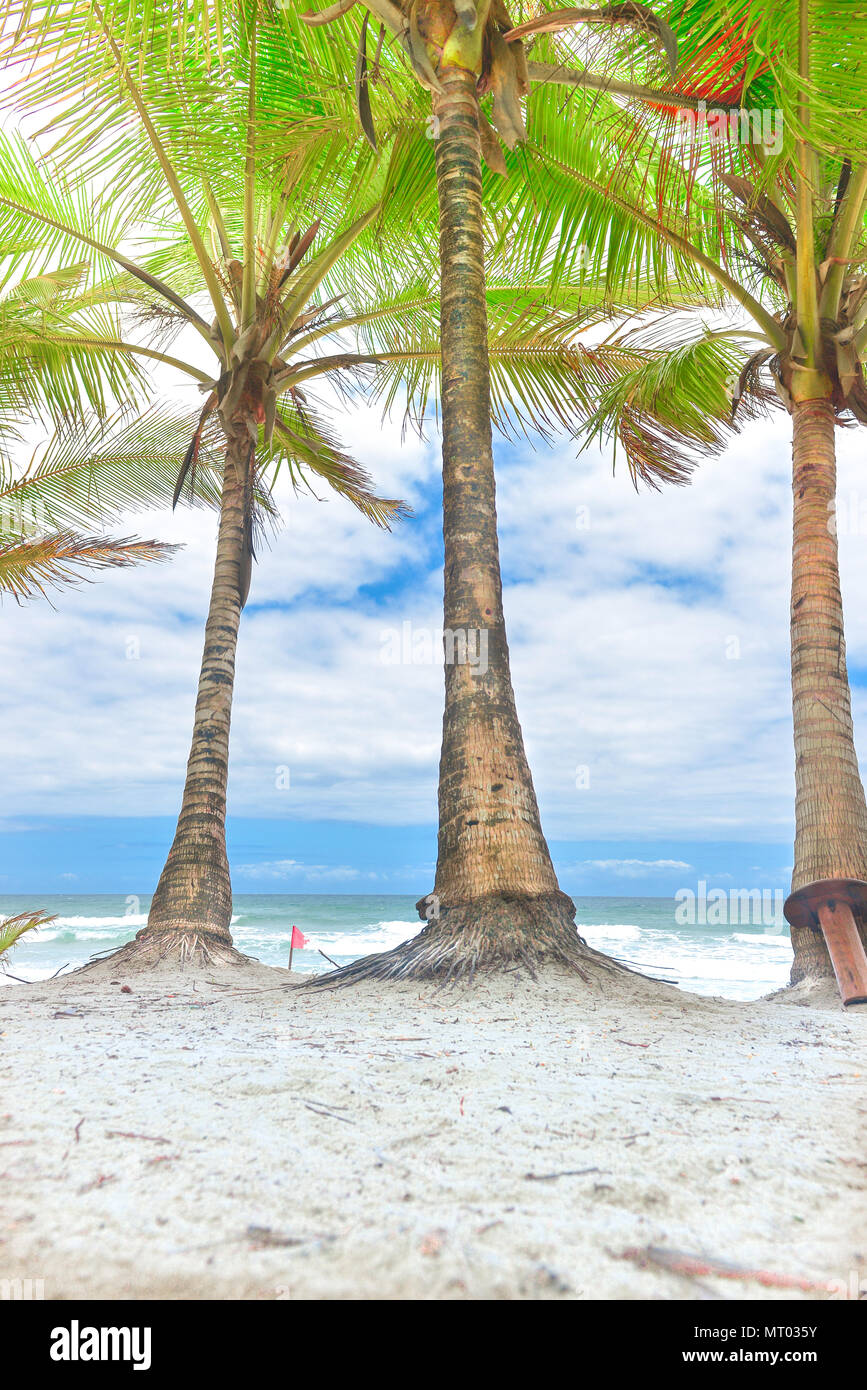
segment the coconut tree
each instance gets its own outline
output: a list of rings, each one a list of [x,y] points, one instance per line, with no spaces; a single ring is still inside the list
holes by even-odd
[[[118,353],[158,363],[203,387],[205,399],[176,475],[175,501],[196,473],[217,429],[224,443],[217,550],[189,763],[177,831],[138,952],[217,958],[231,956],[231,895],[225,847],[225,796],[234,658],[240,614],[249,587],[256,529],[268,505],[265,472],[285,467],[296,482],[306,473],[326,481],[376,522],[387,525],[399,512],[399,503],[374,497],[364,471],[334,444],[305,394],[311,382],[341,369],[341,361],[312,354],[323,334],[353,322],[352,310],[336,315],[317,292],[326,274],[376,216],[375,208],[310,253],[320,225],[292,226],[292,164],[275,158],[274,139],[256,142],[257,127],[256,32],[238,34],[196,149],[185,135],[188,104],[202,95],[178,73],[167,85],[175,97],[174,122],[158,133],[147,104],[156,94],[133,73],[101,12],[94,5],[88,15],[104,66],[97,101],[121,103],[127,123],[111,189],[92,181],[110,162],[110,149],[82,152],[77,168],[66,147],[57,160],[38,161],[22,140],[6,140],[0,150],[0,222],[8,245],[41,237],[45,250],[86,249],[102,270],[102,292],[127,307],[127,332],[116,344]],[[198,365],[195,351],[176,357],[166,350],[185,328],[194,330],[215,362],[208,372]],[[196,301],[208,301],[214,320],[201,316]],[[208,76],[200,64],[194,75],[204,88]],[[140,244],[125,252],[136,229]]]
[[[385,34],[402,48],[414,77],[430,94],[430,133],[433,137],[440,252],[443,462],[444,630],[485,633],[489,667],[483,679],[465,663],[446,661],[443,736],[440,766],[438,855],[434,890],[417,905],[429,924],[416,939],[393,952],[354,964],[341,973],[344,981],[365,976],[456,976],[499,963],[557,960],[583,973],[591,954],[576,931],[574,903],[560,890],[543,831],[512,687],[503,606],[497,532],[486,314],[485,253],[487,227],[482,174],[483,160],[493,174],[508,175],[501,141],[510,150],[527,142],[522,104],[537,74],[528,65],[523,39],[546,26],[541,20],[516,27],[502,0],[366,0],[339,4],[302,16],[311,29],[349,24],[361,12],[355,84],[361,125],[372,146],[377,138],[370,96],[367,33],[370,18],[381,25],[373,69],[380,72]],[[569,24],[627,30],[645,53],[645,71],[659,73],[661,48],[669,65],[675,53],[671,31],[645,6],[632,3],[562,12]],[[419,197],[422,144],[416,137],[396,144],[389,185],[419,210],[431,185]],[[516,201],[523,208],[533,199],[526,161],[520,161],[526,182]],[[529,239],[544,260],[550,238],[536,230]],[[632,258],[623,279],[645,268]]]
[[[860,3],[789,0],[769,8],[752,0],[697,0],[668,15],[677,34],[681,66],[672,85],[684,98],[663,100],[651,92],[627,103],[586,91],[575,50],[561,35],[544,40],[551,93],[571,89],[569,131],[546,130],[546,144],[538,150],[535,196],[558,209],[557,254],[565,265],[577,241],[605,240],[615,218],[625,219],[639,238],[682,268],[697,267],[714,279],[741,315],[733,328],[669,327],[670,352],[625,374],[600,399],[593,427],[605,431],[626,403],[649,424],[669,421],[672,394],[691,373],[694,423],[716,411],[722,379],[729,373],[734,415],[745,401],[774,401],[791,415],[793,450],[793,539],[791,647],[796,780],[795,849],[790,915],[794,953],[792,982],[832,971],[818,916],[835,901],[849,904],[867,941],[863,880],[867,880],[867,810],[854,742],[834,520],[836,427],[867,422],[863,360],[867,345],[867,223],[867,129],[863,117],[863,57],[867,47],[867,17]],[[512,238],[530,237],[535,222],[526,205],[507,211],[514,185],[502,187],[502,206]],[[740,358],[732,374],[729,350]]]

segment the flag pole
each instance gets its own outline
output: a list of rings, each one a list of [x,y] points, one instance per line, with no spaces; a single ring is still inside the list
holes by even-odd
[[[291,974],[294,948],[295,927],[293,923],[291,931],[290,946],[290,952],[288,970]]]

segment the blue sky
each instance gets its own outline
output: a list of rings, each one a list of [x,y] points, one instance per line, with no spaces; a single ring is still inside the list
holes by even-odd
[[[576,893],[669,894],[704,877],[739,886],[787,887],[791,850],[793,781],[788,680],[789,424],[784,414],[745,429],[725,456],[704,466],[689,488],[635,492],[624,469],[596,450],[577,456],[574,444],[498,447],[498,479],[505,599],[517,699],[545,826],[565,889]],[[441,623],[439,485],[436,437],[421,441],[368,409],[335,407],[339,432],[387,494],[406,497],[415,513],[393,536],[374,530],[343,501],[287,498],[287,523],[258,564],[240,638],[230,781],[230,839],[236,891],[429,892],[432,883],[443,674],[435,664],[388,664],[389,633],[437,631]],[[0,893],[64,891],[150,892],[172,834],[186,758],[214,546],[214,516],[181,510],[134,518],[121,529],[185,543],[170,565],[116,574],[43,605],[5,605],[0,615],[5,789],[0,845]],[[867,738],[867,613],[859,600],[867,578],[860,514],[861,434],[840,431],[840,492],[848,510],[841,559],[859,748]]]

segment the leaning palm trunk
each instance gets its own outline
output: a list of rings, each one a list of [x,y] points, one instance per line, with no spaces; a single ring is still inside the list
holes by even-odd
[[[796,766],[796,829],[792,891],[818,880],[833,878],[867,879],[867,807],[855,749],[845,647],[834,516],[836,483],[834,410],[830,400],[811,400],[793,406],[793,475],[794,509],[791,632],[794,731]],[[793,927],[792,984],[808,976],[834,974],[821,931]]]
[[[577,933],[573,901],[560,891],[544,835],[515,705],[503,613],[495,498],[483,248],[479,115],[475,75],[449,65],[439,70],[443,92],[433,98],[437,124],[436,163],[440,226],[444,549],[445,707],[440,768],[438,857],[434,893],[417,905],[430,924],[414,939],[397,950],[364,959],[340,971],[343,983],[362,978],[457,977],[496,965],[519,962],[531,969],[546,959],[565,963],[582,972],[590,959],[614,964],[591,950]]]
[[[245,482],[250,451],[249,437],[244,429],[230,438],[226,452],[216,557],[198,689],[193,734],[180,813],[174,839],[153,898],[147,924],[125,951],[148,958],[167,958],[216,964],[245,959],[233,949],[230,931],[232,896],[225,837],[226,798],[230,728],[236,650],[241,607],[242,561],[245,549]]]

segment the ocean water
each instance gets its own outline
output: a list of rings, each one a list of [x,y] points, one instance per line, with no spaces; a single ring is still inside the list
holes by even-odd
[[[756,998],[786,984],[791,958],[788,928],[755,924],[683,926],[676,921],[673,898],[598,897],[576,899],[578,928],[593,947],[693,993],[745,1000]],[[341,966],[363,955],[396,946],[421,930],[412,897],[401,895],[241,895],[235,898],[232,931],[237,948],[271,966],[287,966],[292,924],[310,939],[309,948],[295,952],[293,969],[313,973],[331,968],[319,951]],[[146,923],[150,899],[112,895],[0,896],[0,918],[38,908],[56,916],[52,923],[25,938],[7,958],[6,971],[25,980],[37,980],[84,964],[94,955],[120,947]],[[9,983],[0,970],[0,987]]]

